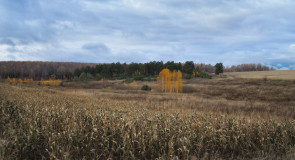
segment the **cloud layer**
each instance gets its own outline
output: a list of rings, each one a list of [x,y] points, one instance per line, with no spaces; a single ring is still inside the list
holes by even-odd
[[[143,62],[164,60],[184,61],[191,60],[197,63],[211,63],[222,62],[226,65],[245,63],[260,63],[282,69],[295,69],[295,23],[294,19],[295,13],[295,0],[263,0],[259,1],[253,0],[244,1],[238,0],[143,0],[103,0],[99,1],[91,0],[69,0],[65,1],[53,0],[49,2],[38,0],[16,0],[12,1],[0,1],[0,60],[33,60],[56,61],[97,62]]]

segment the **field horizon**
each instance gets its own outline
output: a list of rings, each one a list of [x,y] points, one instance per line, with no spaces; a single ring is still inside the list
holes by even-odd
[[[226,75],[230,77],[239,78],[257,79],[261,79],[265,78],[268,79],[285,80],[294,80],[295,78],[295,70],[278,70],[274,71],[258,71],[240,72],[225,72],[224,75]]]

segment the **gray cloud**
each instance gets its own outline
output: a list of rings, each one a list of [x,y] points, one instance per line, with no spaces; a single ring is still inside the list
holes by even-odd
[[[0,44],[5,44],[10,46],[14,46],[16,44],[10,39],[0,39]]]
[[[105,45],[101,43],[96,43],[98,44],[87,44],[83,45],[83,46],[82,48],[91,52],[99,54],[108,54],[110,53],[109,48]]]
[[[274,0],[265,0],[259,1],[251,0],[247,1],[235,0],[208,0],[204,1],[194,0],[183,1],[179,0],[143,0],[139,1],[129,0],[96,1],[92,0],[73,0],[65,1],[53,0],[49,3],[41,0],[34,0],[20,1],[0,1],[0,8],[0,34],[0,45],[9,45],[0,48],[0,53],[8,55],[0,60],[14,60],[10,57],[19,60],[26,60],[31,59],[63,61],[104,62],[120,61],[125,62],[143,62],[153,60],[167,60],[181,61],[192,60],[196,62],[215,63],[221,61],[228,65],[243,63],[260,63],[275,66],[280,63],[284,67],[292,68],[292,64],[295,64],[295,47],[291,47],[295,44],[295,23],[294,19],[295,11],[295,2],[291,0],[278,1]],[[36,43],[39,48],[32,49]]]

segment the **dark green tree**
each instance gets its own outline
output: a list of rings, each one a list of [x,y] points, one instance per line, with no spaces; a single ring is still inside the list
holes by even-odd
[[[187,74],[192,75],[194,70],[194,62],[192,61],[186,61],[182,69],[183,69],[183,72]]]
[[[177,64],[175,63],[173,62],[175,61],[169,61],[165,63],[164,66],[164,67],[169,69],[171,71],[179,69],[178,68]]]
[[[127,73],[128,75],[132,75],[136,73],[136,72],[140,70],[140,65],[137,63],[132,63],[128,65],[127,69]]]
[[[111,67],[110,66],[112,65],[107,64],[103,64],[102,68],[101,75],[105,77],[111,77],[112,76]]]
[[[218,74],[223,73],[223,69],[224,69],[223,63],[219,62],[221,63],[216,63],[215,68],[215,74],[220,75]]]
[[[101,74],[101,73],[103,69],[103,65],[101,64],[97,65],[95,67],[95,73],[97,74]]]
[[[75,68],[74,75],[75,76],[79,77],[82,72],[81,69],[77,68],[76,70]]]

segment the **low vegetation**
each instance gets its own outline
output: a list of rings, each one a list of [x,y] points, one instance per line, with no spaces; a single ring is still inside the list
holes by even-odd
[[[295,159],[295,92],[294,81],[275,80],[218,78],[209,79],[192,79],[183,81],[183,93],[162,93],[154,82],[143,82],[135,81],[131,83],[129,87],[119,90],[114,87],[124,84],[122,80],[78,83],[65,81],[64,87],[57,87],[32,85],[12,85],[8,83],[0,83],[0,159],[95,159],[171,159],[175,158],[182,159],[277,159]],[[141,87],[144,83],[154,90],[147,92],[132,88],[135,84]],[[106,88],[96,89],[91,86],[87,89],[85,85],[106,86]]]
[[[49,79],[51,80],[42,80],[38,83],[41,85],[52,86],[58,86],[62,85],[62,81],[60,80],[53,80]]]
[[[151,89],[151,87],[147,85],[143,85],[141,89],[141,90],[150,91]]]
[[[263,79],[282,80],[295,80],[295,70],[281,70],[279,71],[265,71],[247,72],[233,72],[225,73],[226,75],[230,77],[235,78],[259,79]]]
[[[212,77],[212,76],[205,72],[201,72],[197,74],[197,77],[211,79]]]

